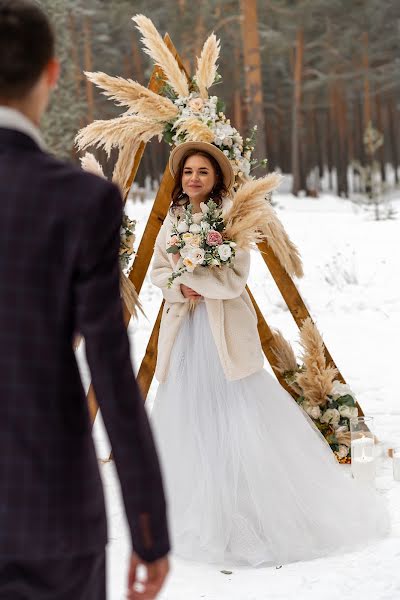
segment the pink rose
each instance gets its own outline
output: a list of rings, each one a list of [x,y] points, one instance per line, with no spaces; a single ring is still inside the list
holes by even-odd
[[[206,240],[208,245],[212,246],[216,246],[222,244],[223,240],[223,239],[220,233],[214,230],[210,230],[207,235],[207,236]]]
[[[170,247],[174,246],[175,245],[179,242],[179,237],[173,234],[167,242],[167,246]]]
[[[204,106],[204,101],[200,98],[197,97],[190,100],[188,104],[191,109],[195,112],[201,112]]]

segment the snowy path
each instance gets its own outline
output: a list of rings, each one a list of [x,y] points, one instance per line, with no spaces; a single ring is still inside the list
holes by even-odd
[[[400,330],[400,255],[395,256],[399,235],[399,220],[375,222],[348,201],[325,195],[319,199],[295,199],[286,194],[277,197],[279,215],[291,237],[298,245],[304,261],[305,277],[297,285],[334,359],[356,395],[365,413],[375,416],[377,434],[383,445],[400,445],[400,400],[398,388],[398,337]],[[381,459],[377,487],[387,498],[391,512],[393,529],[390,537],[359,552],[289,565],[279,569],[234,569],[231,575],[222,574],[221,569],[230,570],[228,565],[203,565],[174,559],[172,573],[160,600],[320,600],[400,600],[400,483],[393,482],[390,459]],[[104,464],[102,468],[110,520],[109,569],[109,600],[121,600],[124,596],[125,574],[128,556],[128,541],[113,464]],[[293,343],[297,338],[297,330],[260,256],[254,254],[249,284],[270,325],[279,329]],[[149,321],[143,318],[129,327],[135,364],[139,364],[160,303],[160,293],[146,280],[141,296]],[[99,457],[106,457],[109,450],[100,421],[94,431]],[[151,204],[130,206],[129,212],[141,222],[137,229],[142,230]],[[343,504],[332,517],[340,528],[340,514],[347,509]],[[156,385],[152,385],[148,405],[150,409]],[[400,200],[393,204],[399,212]]]

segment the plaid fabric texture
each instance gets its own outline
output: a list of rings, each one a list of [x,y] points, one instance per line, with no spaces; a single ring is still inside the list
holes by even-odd
[[[87,357],[97,398],[112,446],[134,548],[143,559],[152,561],[166,554],[169,548],[165,503],[159,466],[149,425],[130,362],[128,338],[123,321],[119,289],[118,253],[122,206],[118,190],[106,181],[59,162],[40,150],[32,139],[17,131],[0,129],[0,556],[39,559],[92,553],[102,549],[106,541],[106,524],[102,486],[92,439],[86,400],[72,346],[74,333],[79,332],[85,337]]]

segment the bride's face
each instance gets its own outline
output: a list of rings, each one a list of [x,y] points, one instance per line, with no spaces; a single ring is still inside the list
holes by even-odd
[[[213,167],[210,161],[205,156],[199,155],[192,155],[186,161],[183,170],[181,185],[184,193],[188,196],[190,200],[201,201],[209,199],[212,190],[216,182],[216,175]]]

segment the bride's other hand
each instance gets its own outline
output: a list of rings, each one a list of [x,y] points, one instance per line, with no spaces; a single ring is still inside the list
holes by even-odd
[[[202,297],[201,295],[191,288],[183,284],[181,284],[181,291],[184,297],[190,299],[198,299]]]

